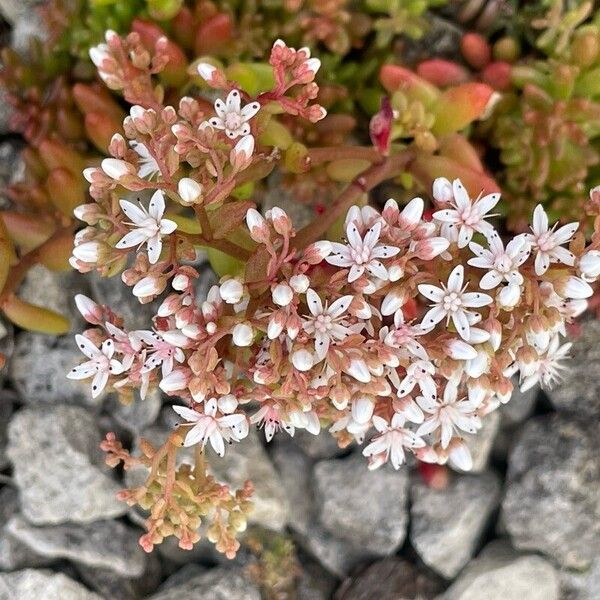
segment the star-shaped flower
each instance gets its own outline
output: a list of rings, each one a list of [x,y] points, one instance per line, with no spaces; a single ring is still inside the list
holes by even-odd
[[[575,263],[575,256],[568,250],[561,246],[570,241],[575,232],[579,226],[578,222],[572,222],[557,229],[556,230],[557,222],[550,230],[549,225],[548,217],[542,205],[540,204],[536,206],[533,215],[532,234],[523,234],[532,244],[536,251],[535,266],[535,271],[536,275],[540,276],[544,274],[552,263],[562,263],[572,267]]]
[[[137,206],[131,202],[121,199],[120,204],[122,210],[131,222],[127,223],[135,228],[117,242],[116,248],[121,249],[139,246],[143,244],[147,245],[149,262],[154,265],[159,259],[162,249],[162,236],[172,233],[177,228],[177,224],[171,220],[163,218],[165,207],[165,201],[162,191],[157,190],[151,198],[148,211],[141,204]]]
[[[457,239],[459,248],[465,247],[471,240],[475,231],[488,236],[493,230],[492,226],[484,220],[495,215],[486,214],[495,207],[501,196],[497,193],[489,194],[479,198],[472,202],[465,188],[459,179],[454,179],[452,186],[454,199],[450,203],[453,208],[438,211],[433,214],[433,218],[443,223],[443,232],[448,233],[454,229],[453,239]]]
[[[160,169],[156,160],[149,151],[145,144],[135,141],[131,141],[130,145],[135,152],[140,156],[137,175],[141,178],[147,178],[152,179],[160,174]]]
[[[95,398],[101,394],[106,385],[111,374],[117,375],[122,373],[124,369],[123,365],[113,357],[115,350],[113,339],[108,339],[103,342],[101,348],[97,348],[88,338],[82,335],[76,335],[76,341],[81,351],[89,360],[74,368],[67,374],[67,378],[75,380],[87,379],[93,376],[92,385],[92,397]]]
[[[422,320],[422,326],[428,330],[444,319],[448,322],[451,318],[458,333],[464,340],[469,341],[470,333],[470,326],[469,317],[472,313],[466,309],[485,306],[492,303],[493,299],[489,295],[479,292],[464,292],[468,284],[463,287],[464,275],[464,268],[461,264],[453,269],[449,276],[447,285],[441,284],[441,288],[427,283],[418,286],[419,292],[433,302],[432,307],[424,316]]]
[[[343,339],[351,333],[351,329],[340,322],[343,320],[343,315],[349,307],[354,297],[350,295],[344,296],[336,300],[330,306],[324,305],[317,293],[313,289],[308,289],[306,293],[307,304],[311,315],[304,317],[303,329],[310,335],[314,337],[315,343],[315,350],[317,357],[321,360],[326,357],[331,342]]]
[[[350,269],[347,280],[351,283],[357,280],[366,271],[371,275],[385,281],[388,277],[387,269],[378,259],[386,259],[394,256],[401,252],[399,248],[378,243],[381,230],[381,221],[374,223],[362,238],[355,223],[351,220],[346,229],[347,245],[335,242],[331,242],[332,252],[325,259],[329,264]]]
[[[224,130],[226,135],[232,140],[240,136],[245,136],[249,134],[251,130],[248,121],[257,114],[261,105],[257,102],[250,103],[241,108],[241,99],[239,90],[234,89],[228,95],[224,103],[221,99],[217,99],[214,104],[217,115],[209,120],[209,124],[217,129]]]

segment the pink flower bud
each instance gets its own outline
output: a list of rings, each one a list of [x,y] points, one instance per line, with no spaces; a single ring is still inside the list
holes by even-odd
[[[417,241],[411,249],[417,257],[423,260],[430,260],[446,251],[451,243],[448,240],[442,237],[435,237]]]
[[[446,343],[445,348],[444,348],[447,355],[454,360],[471,360],[477,357],[477,351],[470,345],[459,339],[452,339]]]
[[[453,200],[453,192],[452,185],[449,180],[443,177],[439,177],[434,180],[433,185],[433,197],[436,202],[440,204],[445,204]]]
[[[229,279],[221,284],[219,288],[219,293],[224,302],[231,304],[237,304],[242,298],[244,290],[242,283],[237,279]]]
[[[226,414],[230,414],[234,412],[238,406],[238,402],[236,398],[233,394],[227,394],[227,395],[220,397],[217,403],[219,409],[222,413]]]
[[[266,213],[266,217],[271,221],[276,232],[284,236],[289,236],[293,228],[291,220],[285,212],[280,208],[275,206]]]
[[[264,243],[269,241],[270,237],[270,232],[265,220],[255,208],[250,208],[246,214],[246,222],[251,236],[253,240],[259,243]]]
[[[293,298],[294,294],[292,289],[286,284],[281,283],[275,286],[272,292],[272,298],[274,303],[278,305],[283,307],[288,306],[291,302]]]
[[[384,156],[388,156],[391,142],[391,135],[394,116],[389,97],[386,96],[382,98],[380,111],[375,114],[372,118],[369,125],[369,132],[372,143],[379,151]]]
[[[87,322],[97,325],[103,322],[103,311],[101,306],[88,297],[82,294],[77,294],[74,299],[78,310]]]
[[[600,251],[596,250],[590,250],[582,256],[579,262],[579,267],[583,279],[588,282],[596,280],[600,275]]]
[[[471,454],[465,442],[458,438],[454,438],[450,443],[448,449],[449,453],[449,457],[453,465],[464,471],[471,471],[473,464]]]
[[[347,373],[353,377],[358,381],[362,383],[369,383],[371,380],[371,376],[367,366],[364,360],[360,359],[352,359],[347,367],[342,369]]]
[[[155,296],[161,293],[164,289],[166,285],[165,281],[159,277],[150,275],[143,278],[133,287],[132,292],[136,297],[141,298]]]
[[[98,221],[100,217],[100,210],[98,204],[94,203],[88,203],[77,206],[73,211],[73,213],[76,218],[87,223],[89,225],[95,225]]]
[[[382,212],[383,217],[387,222],[392,224],[396,224],[400,213],[399,209],[398,204],[394,199],[390,198],[387,201]]]
[[[188,385],[191,375],[189,369],[179,368],[175,369],[160,381],[159,388],[166,393],[170,393],[184,390]]]
[[[252,327],[249,323],[245,322],[244,323],[240,323],[235,326],[232,331],[232,340],[234,345],[240,347],[247,347],[251,345],[253,341],[254,337],[254,332]]]
[[[396,288],[391,290],[384,298],[381,305],[381,311],[382,315],[387,316],[394,314],[398,310],[406,303],[406,293],[400,289]]]
[[[289,283],[293,290],[297,293],[302,293],[306,292],[310,285],[310,280],[306,275],[302,274],[298,274],[291,277]]]
[[[190,178],[182,178],[178,183],[178,193],[184,203],[188,205],[198,202],[201,198],[203,189],[201,184]]]
[[[307,349],[301,349],[296,351],[292,354],[291,359],[293,366],[299,371],[304,372],[308,371],[313,367],[314,361],[313,356]]]
[[[582,279],[571,275],[567,280],[557,285],[557,290],[563,297],[573,299],[585,299],[591,297],[593,294],[593,290],[591,286]]]
[[[312,265],[318,264],[331,254],[332,250],[331,242],[325,240],[323,241],[319,241],[312,244],[305,249],[303,255],[303,260]]]
[[[101,166],[102,169],[107,176],[118,181],[119,180],[124,177],[135,174],[135,169],[132,165],[122,160],[111,158],[107,158],[102,161]]]
[[[96,241],[89,241],[76,245],[73,249],[73,256],[80,261],[90,263],[95,263],[99,261],[100,257],[105,255],[104,245]]]
[[[419,224],[422,218],[424,209],[424,202],[422,198],[416,197],[411,200],[404,208],[400,214],[398,220],[398,226],[405,230],[412,231]]]
[[[190,277],[182,273],[178,273],[172,280],[172,288],[178,291],[183,291],[189,287],[190,281]]]
[[[230,162],[234,168],[238,171],[245,169],[251,163],[255,145],[254,137],[251,135],[246,135],[241,138],[230,152]]]
[[[277,338],[282,332],[284,328],[286,321],[286,316],[284,311],[276,311],[270,316],[267,328],[267,337],[272,340]]]

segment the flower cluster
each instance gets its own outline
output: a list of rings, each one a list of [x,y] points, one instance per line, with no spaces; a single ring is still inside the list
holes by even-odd
[[[365,192],[402,173],[420,172],[422,154],[390,142],[350,148],[340,157],[355,175],[321,216],[297,232],[287,212],[276,206],[261,213],[250,199],[274,168],[303,174],[325,162],[333,166],[343,148],[308,148],[291,141],[283,122],[321,121],[326,111],[314,101],[320,89],[313,79],[321,64],[305,49],[294,50],[278,39],[271,51],[272,88],[251,97],[219,68],[203,61],[196,66],[200,77],[220,94],[211,108],[196,98],[184,97],[176,108],[161,103],[160,91],[135,63],[154,64],[149,56],[136,58],[137,38],[109,36],[107,45],[93,51],[103,77],[128,91],[128,72],[140,104],[132,107],[100,166],[84,170],[94,201],[77,207],[76,215],[88,225],[77,233],[71,262],[76,269],[120,276],[141,303],[157,300],[157,311],[148,329],[130,331],[113,310],[78,296],[79,310],[92,327],[76,340],[88,360],[68,373],[71,379],[90,379],[94,396],[109,388],[125,396],[156,386],[172,398],[182,423],[159,450],[145,444],[142,458],[133,458],[110,434],[103,444],[110,464],[142,464],[151,470],[145,485],[122,493],[125,500],[151,509],[143,545],[147,550],[168,535],[177,535],[183,548],[195,542],[201,515],[215,520],[208,536],[229,556],[236,552],[235,534],[245,528],[251,486],[232,494],[209,475],[204,459],[206,452],[220,456],[247,436],[251,423],[263,430],[266,440],[303,429],[316,436],[326,429],[342,446],[359,443],[371,469],[389,461],[396,470],[413,455],[419,460],[469,470],[472,462],[465,435],[476,434],[487,414],[510,400],[514,380],[524,389],[539,383],[548,386],[557,381],[570,345],[561,342],[567,324],[584,310],[600,271],[600,236],[587,245],[578,223],[551,226],[542,205],[534,210],[531,231],[503,240],[493,221],[500,194],[492,189],[472,198],[472,184],[440,177],[434,180],[431,207],[420,196],[401,204],[390,198],[380,210],[360,203]],[[201,275],[192,265],[199,247],[206,251],[221,280],[199,298],[196,283]],[[195,448],[195,467],[177,470],[175,454],[180,446]],[[599,215],[598,191],[593,190],[588,213]]]

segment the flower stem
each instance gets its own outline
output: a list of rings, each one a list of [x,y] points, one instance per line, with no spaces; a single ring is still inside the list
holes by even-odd
[[[414,154],[408,149],[398,154],[389,157],[370,167],[354,179],[333,203],[328,210],[317,219],[299,231],[294,239],[294,245],[297,250],[301,250],[324,236],[326,232],[340,216],[344,214],[361,195],[369,191],[387,179],[407,169],[414,158]]]

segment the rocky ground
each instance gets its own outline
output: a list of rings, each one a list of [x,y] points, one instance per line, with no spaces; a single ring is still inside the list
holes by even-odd
[[[476,465],[473,474],[451,473],[445,490],[433,489],[415,469],[367,471],[357,450],[342,451],[326,437],[300,433],[293,439],[281,436],[268,446],[256,432],[214,465],[218,478],[235,485],[250,477],[256,485],[255,509],[243,548],[236,560],[228,562],[203,543],[188,553],[167,542],[149,556],[137,545],[142,518],[114,498],[123,484],[123,476],[106,468],[97,444],[106,431],[116,431],[133,448],[142,436],[152,440],[164,437],[174,421],[168,402],[157,393],[127,408],[109,396],[92,401],[87,389],[65,379],[63,374],[81,359],[72,336],[56,339],[14,330],[0,321],[0,348],[10,359],[0,376],[0,600],[187,600],[272,600],[276,599],[323,600],[597,600],[600,596],[600,455],[598,451],[600,404],[600,321],[586,321],[574,347],[570,373],[559,388],[546,395],[536,390],[516,397],[488,419],[482,433],[471,442]],[[103,281],[66,274],[57,276],[37,267],[29,274],[21,293],[27,299],[72,315],[74,332],[82,328],[71,299],[80,290],[124,311],[131,325],[147,325],[150,310],[132,304],[118,280]],[[29,3],[0,0],[0,11],[13,25],[14,46],[23,47],[34,23],[22,8]],[[5,184],[19,175],[18,144],[9,137],[0,142],[0,184]],[[6,134],[6,109],[0,102],[0,134]],[[214,276],[205,268],[202,285],[207,288]],[[140,474],[127,473],[128,483]]]

